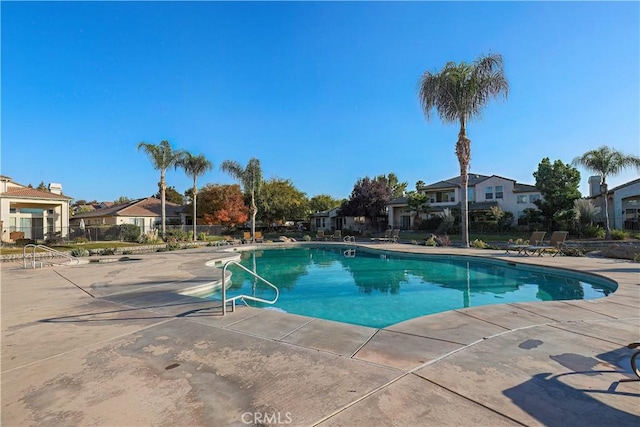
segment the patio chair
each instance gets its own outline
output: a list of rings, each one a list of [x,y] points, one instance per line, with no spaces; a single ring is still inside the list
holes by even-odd
[[[316,235],[316,240],[327,240],[327,236],[325,236],[324,231],[325,230],[317,230]]]
[[[247,242],[251,241],[251,233],[249,231],[245,231],[244,233],[243,231],[243,236],[242,241],[243,243],[247,243]]]
[[[332,240],[338,240],[338,241],[342,240],[342,235],[341,230],[335,230],[334,234],[331,236]]]
[[[552,234],[548,245],[541,244],[529,246],[522,251],[527,255],[529,255],[528,252],[531,252],[531,255],[535,255],[542,256],[547,250],[551,250],[555,251],[554,257],[560,254],[564,255],[563,248],[566,247],[565,242],[568,231],[556,231],[552,233]]]
[[[392,232],[390,239],[391,242],[394,243],[398,243],[399,241],[399,235],[400,229],[394,229]]]
[[[544,237],[546,233],[545,231],[533,231],[528,244],[511,244],[505,247],[505,254],[510,254],[511,251],[517,251],[517,255],[524,255],[524,251],[527,247],[532,246],[541,245],[543,241]]]
[[[391,237],[392,229],[391,230],[390,228],[385,231],[384,237],[374,237],[370,239],[372,240],[370,241],[379,243],[383,241],[390,241]]]
[[[260,243],[264,242],[264,240],[263,235],[261,231],[256,231],[254,237],[254,241],[256,242],[260,242]]]

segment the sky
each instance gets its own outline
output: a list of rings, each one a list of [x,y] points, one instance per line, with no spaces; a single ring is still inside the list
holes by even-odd
[[[569,163],[587,151],[606,145],[628,154],[640,155],[640,2],[356,2],[21,2],[1,1],[1,144],[0,173],[22,184],[61,183],[65,194],[77,200],[113,201],[123,196],[133,199],[155,195],[160,175],[137,143],[168,140],[174,148],[205,155],[215,167],[198,179],[198,186],[237,183],[219,167],[227,159],[245,165],[252,157],[260,160],[265,179],[287,179],[310,198],[324,193],[338,199],[348,198],[358,179],[394,173],[413,190],[417,181],[432,183],[460,175],[454,148],[460,125],[442,123],[436,112],[427,121],[418,101],[418,82],[424,71],[437,72],[448,62],[471,62],[485,54],[501,54],[510,88],[508,98],[494,100],[466,127],[471,143],[471,173],[501,176],[534,186],[533,174],[544,157]],[[192,180],[181,170],[169,169],[166,182],[181,193],[192,187]],[[608,179],[610,188],[638,178],[638,170],[628,169]],[[582,195],[587,196],[589,172],[580,167]]]

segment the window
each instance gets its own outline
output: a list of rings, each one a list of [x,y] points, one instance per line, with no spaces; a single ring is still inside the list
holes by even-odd
[[[14,214],[18,212],[17,211],[16,208],[10,208],[10,213]]]
[[[517,203],[519,204],[523,204],[528,202],[528,196],[526,195],[518,195],[517,198]]]
[[[493,199],[493,187],[489,186],[491,187],[485,187],[485,198],[486,200],[490,200]]]
[[[536,201],[541,199],[541,196],[538,194],[534,194],[529,196],[529,202],[532,203]]]
[[[469,202],[473,202],[475,201],[474,194],[474,188],[468,188],[467,191],[467,199]]]
[[[498,199],[503,199],[503,186],[496,186],[495,189],[495,198]]]

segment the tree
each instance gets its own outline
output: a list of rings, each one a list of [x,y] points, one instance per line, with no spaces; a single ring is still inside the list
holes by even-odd
[[[400,183],[396,174],[392,172],[388,176],[380,175],[375,179],[385,182],[389,188],[390,194],[390,199],[394,199],[402,197],[405,195],[408,184],[407,182]]]
[[[244,193],[250,200],[251,226],[252,238],[255,239],[255,224],[258,211],[256,200],[258,196],[263,182],[261,166],[259,160],[255,158],[251,158],[244,169],[238,162],[229,160],[224,161],[221,165],[221,169],[239,181],[243,188]]]
[[[155,169],[160,171],[160,180],[158,183],[161,199],[161,216],[162,238],[164,239],[166,235],[166,201],[165,194],[167,185],[166,184],[165,176],[167,169],[175,165],[182,156],[183,152],[179,150],[173,150],[170,143],[166,140],[162,140],[158,145],[144,142],[140,142],[137,146],[138,151],[142,150],[147,154]]]
[[[193,205],[193,241],[197,241],[197,220],[196,222],[197,214],[197,178],[203,175],[208,171],[212,169],[213,165],[203,154],[195,156],[189,152],[185,152],[176,163],[176,167],[180,167],[184,169],[185,173],[193,179],[192,195]]]
[[[624,169],[628,167],[634,167],[640,170],[640,157],[633,155],[627,155],[620,152],[607,146],[602,146],[597,149],[591,150],[574,159],[572,163],[575,166],[582,166],[589,171],[598,174],[601,178],[601,192],[603,196],[604,202],[605,226],[606,238],[610,240],[611,236],[609,222],[607,193],[608,191],[606,179],[609,176],[618,174]]]
[[[358,180],[355,184],[349,199],[341,204],[340,210],[342,215],[347,216],[364,216],[370,218],[374,224],[378,224],[380,218],[386,216],[387,205],[391,198],[391,191],[386,179],[379,179],[380,177],[373,179],[366,177]]]
[[[309,209],[311,213],[315,213],[329,210],[334,208],[340,206],[341,202],[340,200],[332,198],[331,196],[325,194],[321,194],[311,198],[309,201]]]
[[[125,196],[120,196],[118,199],[114,200],[114,204],[118,205],[121,204],[129,203],[132,200]]]
[[[263,183],[261,190],[259,199],[262,210],[261,217],[267,224],[282,223],[287,220],[294,220],[306,218],[308,214],[308,201],[306,194],[296,189],[292,182],[289,180],[274,178]]]
[[[36,188],[37,190],[48,191],[48,189],[44,181],[41,181],[37,187]]]
[[[171,186],[166,188],[165,193],[165,200],[172,203],[179,204],[183,204],[184,199],[183,198],[182,194],[177,191],[174,186]],[[158,193],[157,193],[152,196],[160,200],[161,196],[160,192],[158,192]]]
[[[504,72],[502,55],[491,54],[479,58],[471,64],[450,62],[438,73],[425,72],[420,78],[419,98],[423,112],[429,121],[431,114],[431,110],[435,109],[443,122],[448,123],[459,122],[460,128],[455,150],[460,166],[461,192],[461,224],[462,244],[465,248],[469,246],[468,227],[468,203],[467,196],[469,163],[471,156],[471,141],[467,137],[466,130],[467,122],[480,115],[482,109],[487,105],[491,98],[495,98],[502,94],[506,100],[510,88]]]
[[[214,225],[221,225],[230,227],[234,227],[239,224],[244,224],[248,219],[248,209],[244,202],[244,198],[239,184],[227,185],[218,185],[208,184],[198,192],[197,212],[199,216],[203,217],[205,224]]]
[[[417,226],[420,221],[420,214],[427,214],[430,208],[429,199],[426,194],[424,194],[413,191],[409,193],[408,198],[408,206],[411,212],[413,212],[414,218],[414,228],[418,228]]]
[[[543,159],[539,165],[537,171],[532,174],[536,180],[536,186],[540,191],[543,199],[534,201],[536,205],[541,211],[547,222],[547,227],[553,229],[558,222],[558,217],[564,213],[572,209],[575,200],[580,198],[581,195],[578,189],[580,181],[580,171],[568,164],[564,164],[561,160],[556,160],[552,165],[548,157]]]

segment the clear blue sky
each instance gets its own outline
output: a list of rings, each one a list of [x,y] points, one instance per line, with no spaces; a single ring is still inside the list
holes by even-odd
[[[137,143],[168,140],[177,148],[208,156],[216,168],[198,180],[198,184],[235,182],[218,168],[223,160],[235,160],[244,165],[252,156],[260,159],[265,177],[288,179],[309,197],[324,194],[346,199],[358,178],[394,173],[413,190],[417,180],[431,183],[460,174],[454,148],[459,126],[441,123],[437,115],[427,123],[417,98],[418,79],[425,70],[438,71],[449,61],[471,61],[485,53],[502,53],[511,90],[507,101],[493,101],[480,118],[467,125],[472,145],[471,172],[499,175],[534,185],[533,173],[544,156],[568,162],[587,151],[605,144],[629,154],[640,155],[640,4],[636,2],[250,2],[1,2],[2,120],[1,173],[21,183],[61,182],[65,194],[77,199],[110,201],[122,196],[137,198],[155,194],[159,176],[144,153],[136,150]],[[180,170],[167,173],[168,184],[183,193],[192,182]],[[635,178],[639,174],[632,169],[610,179],[612,187]],[[587,195],[587,172],[582,169],[582,195]]]

